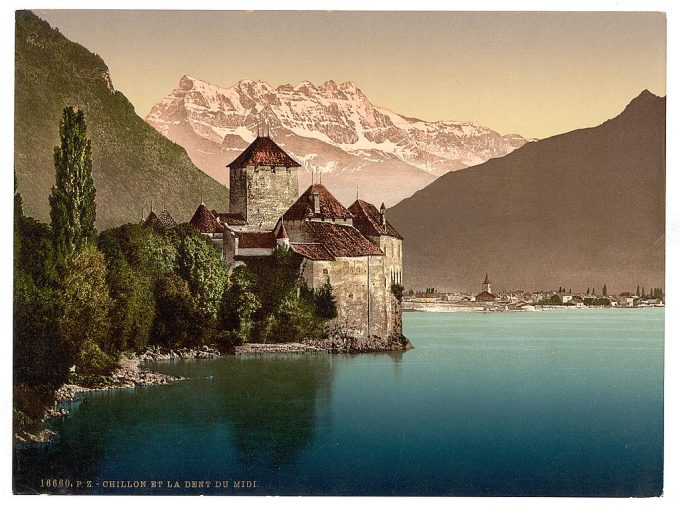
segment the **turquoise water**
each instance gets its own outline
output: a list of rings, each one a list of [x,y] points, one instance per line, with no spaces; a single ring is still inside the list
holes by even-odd
[[[92,488],[66,488],[69,493],[154,493],[255,494],[438,495],[645,496],[661,494],[663,466],[663,309],[605,309],[511,313],[405,313],[404,330],[416,348],[403,354],[339,355],[281,355],[229,356],[213,361],[158,362],[152,368],[192,379],[166,385],[88,394],[69,418],[54,420],[53,427],[62,437],[50,450],[15,453],[16,491],[61,493],[64,488],[40,488],[40,479],[90,480]],[[146,488],[111,488],[104,485],[114,481],[146,481]],[[185,481],[211,481],[211,488],[185,488]],[[234,488],[234,481],[250,481],[251,488]],[[230,481],[228,488],[214,488],[215,481]],[[162,481],[163,488],[151,488],[151,480]]]

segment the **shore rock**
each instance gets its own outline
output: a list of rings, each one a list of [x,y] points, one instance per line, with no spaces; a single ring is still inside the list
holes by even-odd
[[[235,347],[235,354],[280,353],[319,352],[344,353],[358,353],[400,351],[407,351],[413,347],[407,337],[402,336],[391,336],[386,339],[378,337],[372,337],[334,336],[323,339],[305,340],[301,343],[277,344],[246,344]]]

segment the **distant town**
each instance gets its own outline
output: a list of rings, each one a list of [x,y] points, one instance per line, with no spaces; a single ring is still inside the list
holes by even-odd
[[[585,292],[560,287],[556,290],[530,292],[522,290],[503,291],[492,293],[490,277],[486,275],[479,293],[460,292],[447,292],[437,291],[433,286],[424,291],[404,290],[403,301],[403,311],[529,311],[574,308],[631,308],[664,307],[664,293],[662,288],[653,288],[647,291],[639,286],[632,292],[609,293],[605,284],[600,291],[588,287]]]

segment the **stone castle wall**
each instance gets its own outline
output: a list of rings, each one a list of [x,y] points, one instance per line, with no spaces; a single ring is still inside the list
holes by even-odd
[[[246,215],[248,226],[254,229],[271,230],[282,215],[298,199],[298,180],[296,168],[261,166],[249,166],[242,169],[230,170],[230,212],[235,213],[242,212]]]
[[[332,286],[338,309],[338,323],[354,331],[361,336],[378,336],[386,339],[390,334],[401,334],[401,320],[396,321],[397,311],[396,299],[391,290],[391,281],[385,257],[379,256],[337,258],[335,261],[304,261],[303,277],[309,286],[315,288],[322,287],[329,279]]]

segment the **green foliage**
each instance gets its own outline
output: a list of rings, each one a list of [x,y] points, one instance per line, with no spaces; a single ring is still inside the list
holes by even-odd
[[[230,283],[223,297],[222,306],[220,310],[220,325],[226,332],[227,339],[236,344],[243,344],[250,339],[254,325],[254,315],[261,306],[261,303],[253,290],[254,283],[257,277],[245,266],[238,266],[230,276]]]
[[[392,293],[398,301],[402,301],[404,288],[402,284],[395,283],[391,285],[391,291]]]
[[[192,163],[185,150],[159,133],[135,113],[134,107],[121,92],[114,90],[109,80],[109,71],[105,62],[86,48],[67,39],[60,33],[29,11],[18,11],[16,17],[15,50],[14,153],[18,187],[23,196],[25,213],[43,222],[49,222],[49,208],[47,200],[54,181],[52,149],[64,105],[73,105],[85,110],[95,166],[93,171],[99,200],[97,207],[97,227],[101,230],[139,219],[142,205],[148,205],[150,200],[162,201],[176,219],[189,219],[202,193],[206,203],[221,211],[228,209],[228,189],[204,173]]]
[[[168,347],[174,348],[197,343],[197,335],[199,335],[196,324],[197,311],[187,281],[175,274],[169,274],[160,278],[156,284],[154,292],[156,300],[156,314],[150,339]]]
[[[219,309],[223,294],[228,283],[228,267],[221,259],[220,252],[214,244],[201,235],[194,232],[184,231],[179,243],[178,252],[179,273],[187,282],[196,302],[197,309],[206,319],[215,320]]]
[[[74,255],[66,262],[63,276],[63,284],[58,296],[59,316],[56,327],[58,331],[62,347],[67,355],[75,362],[77,373],[84,374],[102,372],[111,366],[115,360],[113,357],[106,359],[99,356],[100,344],[109,347],[111,328],[111,320],[109,314],[114,305],[107,288],[104,255],[93,245],[87,245]]]
[[[55,286],[57,278],[52,241],[52,232],[50,226],[29,217],[21,216],[15,219],[15,268],[30,275],[38,287]]]
[[[602,296],[603,296],[607,297],[608,295],[606,283],[603,287],[602,292]],[[644,288],[643,290],[643,295],[644,293]]]
[[[275,343],[283,343],[298,342],[306,338],[318,338],[323,336],[323,324],[315,314],[315,303],[298,297],[293,292],[281,301],[276,310],[273,325],[269,333],[268,342]]]
[[[56,388],[66,381],[69,367],[72,363],[73,357],[67,351],[54,328],[59,318],[59,311],[56,305],[57,296],[54,290],[46,287],[41,288],[37,286],[29,274],[15,269],[14,280],[14,321],[13,344],[13,363],[15,383],[30,387],[47,386]]]
[[[92,159],[91,144],[86,134],[86,126],[83,112],[69,106],[64,108],[60,128],[61,146],[54,148],[54,165],[56,172],[56,182],[51,191],[49,199],[54,248],[59,263],[63,263],[68,257],[94,238],[96,213],[95,198],[96,193],[92,173]]]
[[[539,301],[538,304],[543,305],[561,305],[562,303],[562,298],[557,294],[553,294],[550,298]]]

